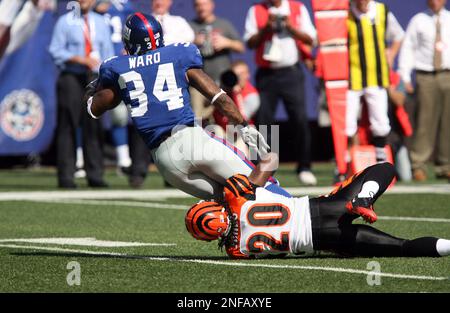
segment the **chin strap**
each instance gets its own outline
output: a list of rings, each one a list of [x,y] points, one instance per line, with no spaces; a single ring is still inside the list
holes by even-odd
[[[228,245],[232,242],[233,238],[233,233],[232,231],[235,226],[237,222],[237,218],[235,218],[231,210],[227,204],[224,204],[225,211],[227,212],[228,216],[227,215],[228,221],[229,221],[227,230],[221,236],[219,239],[218,245],[218,249],[222,251],[223,251],[223,247]]]

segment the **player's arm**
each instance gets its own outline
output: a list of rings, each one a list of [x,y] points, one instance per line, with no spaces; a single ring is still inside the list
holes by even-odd
[[[227,117],[230,122],[235,125],[243,125],[238,129],[243,140],[250,148],[255,150],[261,156],[267,153],[270,147],[266,142],[262,134],[257,131],[256,128],[249,126],[247,122],[246,122],[233,101],[224,91],[220,89],[217,85],[202,69],[196,68],[191,68],[186,73],[187,78],[191,85],[201,92],[215,107],[217,107],[222,114]]]
[[[245,120],[230,97],[218,87],[216,83],[201,69],[197,68],[190,68],[186,73],[189,83],[206,97],[213,105],[219,109],[221,113],[227,117],[232,124],[236,125],[245,124]]]
[[[270,152],[264,156],[258,164],[252,171],[248,177],[249,181],[253,184],[259,186],[264,186],[269,177],[273,175],[276,170],[277,170],[279,161],[277,153]]]
[[[86,88],[86,92],[84,98],[87,104],[87,109],[89,114],[94,118],[100,117],[103,113],[116,107],[121,101],[118,91],[113,87],[103,88],[99,85],[97,79],[89,84]]]

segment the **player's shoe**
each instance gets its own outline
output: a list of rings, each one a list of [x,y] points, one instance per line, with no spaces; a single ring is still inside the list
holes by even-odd
[[[374,213],[374,208],[372,202],[373,202],[373,198],[363,198],[355,197],[350,201],[346,203],[346,209],[347,209],[349,213],[358,215],[362,217],[365,221],[369,223],[373,223],[377,220],[377,216],[375,212]]]

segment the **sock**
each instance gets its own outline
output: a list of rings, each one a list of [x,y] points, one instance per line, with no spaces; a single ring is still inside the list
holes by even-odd
[[[76,152],[76,168],[81,169],[84,167],[84,160],[83,151],[82,147],[77,147]]]
[[[373,181],[368,181],[364,183],[359,194],[358,195],[359,198],[372,198],[376,195],[379,190],[379,185],[377,182]]]
[[[436,247],[437,253],[441,256],[449,256],[450,254],[450,240],[441,239],[437,239],[439,240],[436,243]]]
[[[129,151],[129,147],[126,143],[125,145],[121,145],[116,147],[117,161],[118,166],[121,167],[127,167],[131,166],[131,161]]]
[[[441,256],[437,250],[437,243],[439,240],[438,238],[430,237],[424,237],[411,240],[406,240],[403,245],[402,250],[404,256],[409,257],[437,257]]]
[[[119,146],[128,144],[128,132],[127,127],[119,127],[115,126],[117,127],[112,127],[111,132],[112,140],[114,145],[117,147]]]

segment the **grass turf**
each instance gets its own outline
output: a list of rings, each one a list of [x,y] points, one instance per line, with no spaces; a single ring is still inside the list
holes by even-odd
[[[33,202],[16,200],[18,201],[0,201],[0,238],[94,237],[98,239],[150,243],[175,243],[177,246],[159,247],[106,248],[75,246],[61,246],[46,244],[14,243],[23,246],[55,247],[59,248],[117,253],[124,254],[116,257],[101,255],[88,255],[72,252],[0,247],[0,292],[216,292],[450,292],[450,280],[436,281],[382,277],[380,286],[368,286],[367,275],[319,270],[287,268],[241,267],[234,264],[272,265],[279,266],[309,266],[366,270],[368,262],[375,260],[379,262],[383,273],[440,277],[450,277],[450,258],[413,258],[362,258],[346,259],[327,254],[311,257],[246,261],[229,261],[215,244],[196,241],[184,229],[184,210],[144,208],[146,207]],[[449,195],[384,195],[378,200],[376,208],[378,215],[450,218]],[[379,220],[375,227],[399,237],[411,238],[431,235],[450,239],[450,224],[425,222],[386,220]],[[54,188],[55,180],[51,171],[43,170],[30,173],[23,170],[0,172],[1,190],[50,190]],[[78,261],[81,267],[81,286],[69,286],[65,280],[71,269],[66,268],[69,261]],[[289,167],[284,167],[277,177],[291,187],[296,184],[295,177]],[[126,188],[126,180],[117,177],[110,171],[107,176],[113,188]],[[332,170],[331,165],[320,165],[319,181],[325,185]],[[163,183],[155,172],[146,183],[146,187],[161,188]],[[189,205],[196,201],[192,198],[160,200],[169,204]]]

